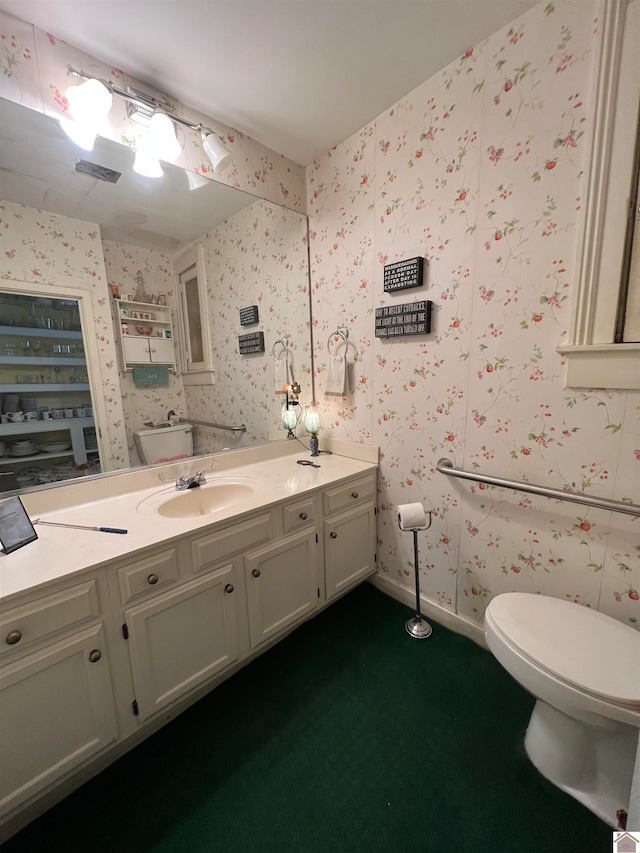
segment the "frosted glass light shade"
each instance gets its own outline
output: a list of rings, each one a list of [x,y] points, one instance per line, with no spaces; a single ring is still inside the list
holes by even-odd
[[[210,184],[210,180],[200,174],[188,171],[187,175],[188,184],[190,192],[196,190]]]
[[[90,79],[77,86],[66,89],[65,96],[69,105],[69,114],[71,118],[66,117],[61,120],[61,125],[66,134],[78,145],[86,150],[91,150],[97,133],[103,128],[112,104],[113,96],[103,83],[95,79]]]
[[[293,430],[296,426],[297,420],[295,412],[293,409],[289,409],[285,406],[283,406],[282,411],[282,415],[281,420],[283,429],[289,430]]]
[[[317,434],[320,428],[320,419],[317,410],[312,406],[307,406],[304,413],[303,422],[305,429],[309,434]]]
[[[145,146],[155,154],[156,158],[170,161],[176,159],[181,153],[182,149],[176,137],[175,128],[172,121],[165,113],[159,112],[155,112],[150,121],[149,126],[145,140]]]
[[[143,146],[137,151],[133,167],[135,172],[145,177],[156,178],[162,177],[164,174],[157,156],[150,152]]]
[[[215,133],[202,133],[203,148],[213,167],[215,173],[219,173],[225,170],[230,164],[232,160],[232,154],[221,141]]]

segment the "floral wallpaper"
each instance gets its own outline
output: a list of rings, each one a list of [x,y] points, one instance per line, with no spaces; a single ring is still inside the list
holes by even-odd
[[[138,274],[140,274],[145,292],[151,300],[164,294],[171,309],[174,326],[176,321],[176,306],[175,277],[171,254],[118,242],[102,240],[108,285],[118,284],[121,295],[134,299],[138,284]],[[155,388],[137,388],[134,383],[132,373],[120,374],[120,386],[130,462],[133,466],[142,464],[134,440],[134,431],[143,428],[145,423],[166,421],[168,411],[172,409],[179,413],[185,413],[185,404],[183,383],[180,374],[169,370],[169,385]]]
[[[301,402],[311,402],[311,367],[309,286],[306,217],[265,201],[257,201],[221,224],[203,239],[212,351],[216,382],[214,386],[185,386],[185,395],[188,412],[197,412],[198,419],[233,425],[246,424],[246,434],[198,428],[196,434],[199,449],[211,451],[269,440],[269,429],[281,430],[282,384],[276,374],[275,358],[288,360],[290,381],[297,381],[301,387]],[[238,335],[263,332],[265,352],[239,355]],[[256,325],[240,326],[239,309],[257,304],[260,320]]]
[[[8,290],[22,282],[37,283],[53,293],[69,288],[85,290],[89,293],[95,324],[94,333],[100,356],[98,371],[99,390],[103,397],[107,413],[106,423],[101,425],[107,436],[110,458],[101,460],[103,470],[113,470],[129,466],[118,372],[118,366],[110,308],[110,301],[99,228],[94,224],[41,211],[0,200],[0,280]]]
[[[177,114],[195,124],[200,123],[216,132],[234,156],[231,166],[215,177],[216,181],[230,185],[300,212],[305,212],[305,176],[303,168],[245,135],[160,93],[117,68],[111,68],[64,41],[0,10],[0,96],[57,118],[69,111],[65,90],[81,80],[68,71],[68,66],[114,83],[119,89],[126,90],[129,85],[173,106]],[[181,125],[176,132],[183,149],[174,162],[192,171],[211,178],[211,166],[203,152],[199,134]],[[142,129],[127,118],[126,103],[122,98],[114,97],[105,135],[112,140],[135,148]]]
[[[585,139],[590,128],[595,2],[544,2],[466,53],[307,168],[315,371],[324,433],[381,446],[378,571],[413,589],[413,538],[399,531],[395,517],[398,504],[419,501],[434,514],[431,530],[420,535],[421,589],[431,600],[473,622],[481,622],[487,603],[497,593],[513,590],[544,593],[602,610],[627,624],[640,627],[640,522],[632,517],[454,480],[435,471],[438,458],[449,457],[457,467],[640,503],[640,393],[566,389],[564,363],[555,348],[566,340],[577,268],[577,236],[584,189]],[[432,333],[400,340],[374,338],[374,308],[425,299],[435,303]],[[321,393],[327,368],[326,336],[339,325],[349,328],[350,394],[341,401],[326,400]],[[428,262],[424,287],[387,294],[382,290],[384,264],[418,255]]]

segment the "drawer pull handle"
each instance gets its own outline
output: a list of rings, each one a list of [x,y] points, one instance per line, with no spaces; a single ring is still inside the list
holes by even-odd
[[[359,495],[357,491],[355,491],[351,493],[351,497],[354,499],[356,499],[360,496]]]
[[[154,585],[158,583],[159,578],[157,574],[153,573],[152,573],[148,575],[147,580],[150,585]]]
[[[224,589],[225,593],[231,594],[234,590],[234,585],[230,583],[229,583],[225,585]]]
[[[336,539],[338,535],[336,532],[332,532],[331,531],[330,536],[332,539]]]
[[[97,649],[93,649],[89,654],[89,658],[90,662],[95,663],[99,661],[100,660],[102,656],[101,651]]]
[[[22,633],[18,630],[13,630],[8,633],[6,640],[7,645],[15,645],[21,641],[22,637]]]
[[[252,570],[252,576],[256,578],[259,578],[261,574],[260,570],[256,568]]]
[[[308,516],[306,512],[301,512],[299,517],[301,518],[299,519],[305,520],[309,517]]]

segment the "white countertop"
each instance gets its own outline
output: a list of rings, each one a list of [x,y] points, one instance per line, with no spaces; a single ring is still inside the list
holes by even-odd
[[[207,474],[207,485],[236,479],[247,482],[255,489],[249,497],[233,506],[195,517],[173,518],[158,514],[157,507],[163,498],[169,499],[182,493],[174,491],[174,483],[160,482],[152,472],[153,485],[149,485],[150,469],[141,472],[140,483],[145,485],[137,490],[131,474],[121,475],[128,478],[127,492],[50,511],[40,511],[37,500],[22,498],[32,520],[39,517],[48,521],[95,526],[127,528],[128,534],[113,534],[94,531],[52,527],[36,524],[37,540],[8,555],[0,554],[0,601],[56,580],[68,578],[77,573],[124,559],[148,548],[243,517],[272,505],[375,469],[376,463],[333,453],[314,459],[321,468],[297,465],[297,459],[311,460],[308,451],[285,448],[283,455],[229,467],[225,464]],[[111,478],[110,491],[119,478]],[[87,489],[78,493],[86,497]]]

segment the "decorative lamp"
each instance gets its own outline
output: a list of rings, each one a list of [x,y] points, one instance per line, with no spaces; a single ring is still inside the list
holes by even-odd
[[[319,456],[319,445],[317,433],[318,433],[320,426],[320,420],[319,415],[314,406],[310,405],[305,408],[303,419],[303,423],[306,430],[310,435],[310,444],[311,456]]]

